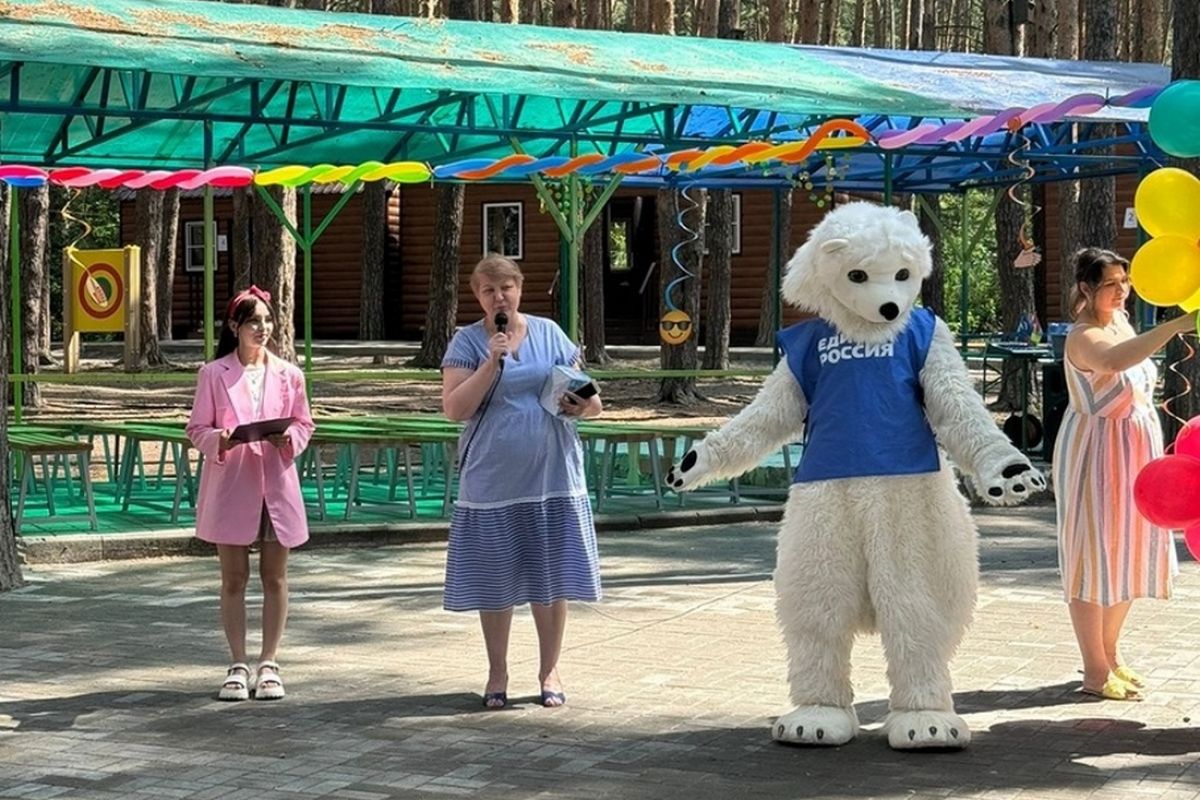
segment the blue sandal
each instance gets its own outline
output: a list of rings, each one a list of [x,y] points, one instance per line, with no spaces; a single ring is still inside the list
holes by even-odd
[[[541,705],[545,707],[559,707],[566,704],[566,699],[565,692],[557,692],[543,689],[541,692]]]
[[[508,704],[506,691],[499,691],[501,692],[484,693],[482,701],[485,708],[492,710],[499,710],[505,708]]]

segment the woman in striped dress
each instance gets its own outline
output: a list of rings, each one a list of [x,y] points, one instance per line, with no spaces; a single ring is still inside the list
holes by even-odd
[[[1152,399],[1158,373],[1150,357],[1176,334],[1196,329],[1195,313],[1184,315],[1137,336],[1124,309],[1130,290],[1128,261],[1110,251],[1090,247],[1075,254],[1074,270],[1076,282],[1075,323],[1067,339],[1064,366],[1070,399],[1052,456],[1058,523],[1059,564],[1072,622],[1084,662],[1083,693],[1118,700],[1139,700],[1146,681],[1122,661],[1119,651],[1119,635],[1133,599],[1141,597],[1169,598],[1176,563],[1172,533],[1150,523],[1135,508],[1132,483],[1143,466],[1163,452],[1163,435]]]
[[[452,517],[447,556],[444,608],[454,611],[479,610],[489,663],[489,675],[483,697],[484,706],[495,709],[507,705],[507,648],[514,605],[529,603],[540,643],[540,701],[545,707],[565,704],[565,696],[557,672],[569,600],[595,601],[600,595],[596,538],[583,469],[583,450],[573,420],[601,413],[599,395],[584,399],[568,392],[558,399],[563,417],[552,415],[540,403],[541,388],[556,365],[575,365],[581,358],[580,350],[553,321],[519,312],[523,277],[517,265],[508,258],[489,254],[473,269],[471,287],[484,313],[483,319],[456,332],[443,359],[443,409],[448,418],[467,422],[459,447],[459,494]]]

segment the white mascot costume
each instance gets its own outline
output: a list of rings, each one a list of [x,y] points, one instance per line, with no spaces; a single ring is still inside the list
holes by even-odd
[[[851,647],[857,632],[879,631],[886,654],[891,693],[885,731],[893,749],[962,748],[970,741],[969,728],[954,712],[949,662],[971,618],[977,591],[977,532],[943,449],[990,504],[1011,505],[1046,487],[1044,478],[1000,431],[976,392],[946,324],[927,310],[913,307],[923,279],[932,272],[931,247],[912,213],[856,201],[828,214],[790,261],[781,291],[785,301],[819,315],[779,332],[779,343],[785,356],[749,406],[687,453],[667,479],[679,491],[743,474],[786,443],[804,439],[805,447],[787,502],[779,538],[775,582],[778,618],[788,652],[792,711],[779,718],[771,730],[776,741],[812,745],[842,745],[859,731],[850,676]]]

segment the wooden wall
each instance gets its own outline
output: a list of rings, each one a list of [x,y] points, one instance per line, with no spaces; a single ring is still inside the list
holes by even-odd
[[[350,200],[318,240],[313,250],[314,315],[313,329],[315,338],[352,339],[358,336],[363,235],[362,196],[356,196]],[[203,314],[203,273],[185,271],[185,231],[187,222],[203,222],[203,201],[197,197],[183,197],[181,201],[176,273],[172,306],[174,335],[181,338],[201,334]],[[214,198],[214,215],[218,235],[227,236],[228,250],[217,252],[217,266],[214,283],[216,313],[220,316],[231,293],[244,287],[233,287],[232,241],[233,207],[229,195]],[[121,201],[121,244],[136,244],[134,201]],[[303,334],[303,253],[297,248],[297,293],[295,323],[298,340]],[[313,226],[317,226],[340,196],[332,193],[312,195]]]
[[[1071,286],[1062,286],[1061,276],[1064,260],[1069,260],[1072,254],[1063,252],[1060,228],[1061,222],[1060,209],[1061,205],[1059,184],[1052,183],[1047,185],[1045,215],[1045,242],[1043,248],[1044,262],[1036,268],[1045,270],[1047,322],[1063,320],[1060,310],[1062,293],[1070,291]],[[1116,194],[1115,209],[1117,236],[1116,252],[1130,260],[1138,246],[1138,233],[1136,228],[1127,228],[1123,226],[1126,210],[1134,207],[1134,196],[1140,177],[1136,175],[1121,175],[1116,177]]]

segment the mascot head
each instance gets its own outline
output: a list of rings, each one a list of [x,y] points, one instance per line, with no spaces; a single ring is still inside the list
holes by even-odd
[[[863,202],[855,202],[837,207],[812,229],[808,238],[791,259],[781,288],[785,302],[815,313],[835,326],[839,332],[851,340],[868,343],[892,341],[905,327],[922,282],[932,272],[931,243],[921,231],[916,217],[910,212]]]

